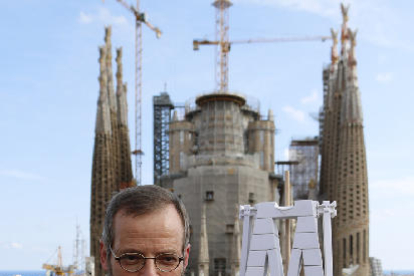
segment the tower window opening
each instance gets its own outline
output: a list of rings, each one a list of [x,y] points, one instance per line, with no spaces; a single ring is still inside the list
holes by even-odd
[[[252,191],[251,193],[250,191],[248,200],[250,204],[254,204],[255,202],[255,195]]]
[[[214,191],[206,191],[206,193],[205,200],[208,201],[213,201],[214,199]]]
[[[353,263],[353,235],[350,235],[349,242],[349,247],[350,259],[350,263]]]
[[[346,260],[346,240],[344,237],[343,242],[343,246],[342,244],[343,248],[342,252],[343,256],[343,268],[347,267]]]
[[[362,240],[363,244],[363,263],[366,263],[366,246],[367,242],[366,241],[366,230],[363,230],[363,242]]]
[[[214,275],[217,276],[222,275],[226,275],[226,259],[224,258],[215,258],[214,261]]]
[[[358,231],[356,239],[356,264],[359,264],[360,262],[360,234]]]

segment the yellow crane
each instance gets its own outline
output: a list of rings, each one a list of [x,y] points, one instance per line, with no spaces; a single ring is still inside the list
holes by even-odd
[[[57,264],[52,264],[44,263],[42,267],[44,269],[51,272],[57,276],[64,276],[65,274],[68,276],[70,276],[74,274],[76,267],[75,265],[71,265],[64,267],[63,264],[62,258],[61,247],[59,246],[57,250]]]
[[[214,41],[203,39],[205,40],[193,40],[193,50],[199,50],[199,45],[214,45],[218,46],[216,52],[216,63],[215,72],[216,90],[220,93],[228,93],[228,62],[230,49],[232,44],[253,43],[264,43],[283,42],[306,41],[321,41],[323,42],[329,39],[332,39],[331,36],[317,36],[297,37],[275,38],[268,38],[239,40],[229,41],[229,14],[228,10],[232,5],[231,0],[215,0],[213,5],[216,9],[216,38]]]
[[[139,0],[136,1],[136,6],[129,5],[123,0],[115,0],[127,9],[134,15],[136,23],[135,32],[135,102],[135,148],[132,152],[133,155],[135,155],[135,176],[137,183],[137,185],[141,185],[141,175],[142,157],[143,153],[142,148],[142,33],[141,24],[143,23],[148,26],[151,30],[155,32],[157,39],[161,36],[162,32],[158,28],[153,26],[150,22],[147,21],[145,13],[140,12],[139,7]]]

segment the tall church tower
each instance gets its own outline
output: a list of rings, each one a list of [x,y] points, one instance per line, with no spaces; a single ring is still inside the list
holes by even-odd
[[[99,241],[102,234],[106,205],[113,193],[123,188],[129,187],[134,185],[132,175],[130,151],[129,133],[127,121],[127,112],[126,91],[125,86],[122,82],[122,64],[121,62],[122,52],[121,48],[117,50],[117,94],[115,98],[112,76],[112,60],[110,38],[110,28],[106,28],[105,46],[99,48],[100,52],[99,62],[100,66],[100,71],[99,82],[100,88],[97,111],[95,133],[95,139],[93,155],[91,197],[90,236],[90,252],[91,256],[95,257],[95,276],[103,276],[104,273],[99,260]]]
[[[341,6],[343,21],[341,35],[341,52],[339,58],[336,54],[336,42],[335,38],[332,53],[332,62],[325,75],[324,81],[327,87],[324,102],[324,110],[322,154],[321,185],[322,198],[336,200],[338,204],[338,217],[334,220],[333,235],[334,261],[334,275],[342,275],[342,269],[355,265],[359,266],[354,275],[359,276],[370,276],[369,259],[369,224],[368,183],[365,145],[363,127],[363,119],[357,73],[357,63],[355,54],[356,38],[356,32],[351,31],[347,25],[349,7]],[[336,34],[332,31],[333,35],[336,39]]]

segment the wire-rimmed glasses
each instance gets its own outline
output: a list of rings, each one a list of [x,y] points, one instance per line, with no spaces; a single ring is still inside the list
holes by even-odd
[[[120,266],[125,270],[129,272],[136,272],[143,268],[147,259],[153,259],[155,263],[155,267],[159,270],[163,272],[169,272],[175,270],[180,264],[184,259],[184,257],[180,257],[174,253],[162,253],[154,257],[146,257],[140,253],[125,253],[117,257],[110,246],[109,248],[115,260],[117,260]]]

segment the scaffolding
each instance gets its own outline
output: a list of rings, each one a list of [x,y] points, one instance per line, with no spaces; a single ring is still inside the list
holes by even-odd
[[[171,111],[175,108],[167,92],[163,92],[158,96],[153,96],[153,104],[154,126],[154,184],[159,186],[161,176],[168,174],[169,170],[169,136],[168,132],[171,119]]]
[[[324,107],[328,106],[328,102],[329,100],[328,95],[329,91],[329,81],[330,67],[325,67],[323,70],[323,106],[325,106],[320,108],[318,122],[319,120],[319,141],[320,153],[322,154],[323,135],[324,131],[325,113]]]
[[[291,166],[291,180],[293,191],[293,197],[295,200],[302,199],[308,199],[309,193],[309,187],[317,189],[317,183],[319,166],[318,164],[319,146],[319,142],[318,137],[314,137],[316,138],[312,138],[301,140],[292,140],[290,145],[289,152],[289,160],[298,162],[293,166]]]

